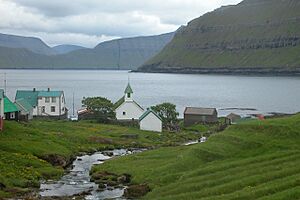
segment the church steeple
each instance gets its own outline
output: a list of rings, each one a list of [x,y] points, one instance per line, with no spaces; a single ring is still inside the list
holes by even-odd
[[[134,99],[132,97],[133,91],[131,87],[129,81],[128,84],[124,92],[125,94],[125,101],[131,101]]]

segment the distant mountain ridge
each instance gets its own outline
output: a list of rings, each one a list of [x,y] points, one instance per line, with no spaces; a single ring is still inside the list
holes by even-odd
[[[27,46],[23,48],[13,48],[10,46],[0,46],[0,68],[25,68],[30,69],[34,68],[51,69],[136,69],[141,65],[160,51],[174,37],[174,32],[165,34],[153,36],[148,36],[128,38],[114,40],[101,43],[92,49],[84,48],[74,49],[74,46],[68,46],[54,47],[53,50],[60,48],[60,51],[52,54],[41,54],[39,51],[35,52]],[[73,50],[66,53],[62,53],[70,50],[71,49]]]
[[[237,5],[222,7],[189,22],[187,26],[181,28],[176,33],[172,41],[158,54],[144,64],[138,71],[151,72],[204,73],[267,73],[286,74],[300,73],[300,0],[245,0]]]
[[[35,53],[47,55],[54,55],[56,54],[55,50],[54,50],[42,41],[41,39],[33,37],[28,37],[12,35],[4,34],[0,33],[0,45],[1,47],[16,48],[22,48],[27,49]]]
[[[64,54],[69,53],[76,50],[86,49],[86,48],[81,46],[75,45],[58,45],[51,48],[54,49],[57,54]]]

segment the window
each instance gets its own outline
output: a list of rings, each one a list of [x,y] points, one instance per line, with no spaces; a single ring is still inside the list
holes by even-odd
[[[56,97],[52,97],[52,103],[56,103]]]
[[[126,112],[123,112],[124,117],[126,114]]]
[[[129,93],[127,93],[127,98],[130,98],[131,96],[131,94]]]
[[[45,114],[45,106],[42,106],[41,110],[43,114],[44,112]]]
[[[51,106],[51,112],[55,112],[55,106]]]
[[[45,102],[48,103],[50,102],[50,97],[45,97]]]
[[[10,113],[10,119],[15,119],[15,113]]]

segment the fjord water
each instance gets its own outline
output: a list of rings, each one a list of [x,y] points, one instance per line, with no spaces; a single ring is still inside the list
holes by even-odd
[[[70,114],[72,114],[72,94],[75,93],[75,109],[81,108],[81,101],[83,97],[96,96],[103,96],[115,101],[122,97],[124,90],[129,80],[134,92],[134,99],[145,108],[163,102],[171,102],[177,105],[177,108],[181,115],[185,106],[214,107],[218,108],[221,115],[224,115],[230,112],[234,112],[242,114],[278,112],[283,113],[294,113],[300,111],[300,77],[256,76],[206,75],[176,74],[127,73],[127,71],[82,70],[0,70],[1,81],[0,86],[4,88],[4,73],[6,73],[7,85],[7,95],[13,100],[17,89],[21,90],[36,88],[45,90],[49,87],[53,90],[64,90]],[[238,110],[225,108],[240,108]]]

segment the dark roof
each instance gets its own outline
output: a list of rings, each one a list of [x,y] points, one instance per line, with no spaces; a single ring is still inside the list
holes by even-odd
[[[20,111],[16,105],[5,96],[4,97],[4,113],[16,112]]]
[[[143,114],[139,119],[139,121],[141,121],[147,116],[151,113],[153,113],[158,119],[162,120],[160,116],[155,112],[151,109],[148,109],[147,111],[143,113]]]
[[[129,83],[128,84],[124,92],[127,93],[133,93],[133,91]]]
[[[233,113],[229,113],[231,114],[227,115],[227,118],[241,118],[241,116],[237,114]]]
[[[216,109],[217,108],[207,108],[191,107],[186,107],[185,112],[184,110],[184,114],[195,115],[213,115],[217,112]]]
[[[114,109],[116,109],[120,106],[125,102],[125,96],[121,97],[114,105]]]

